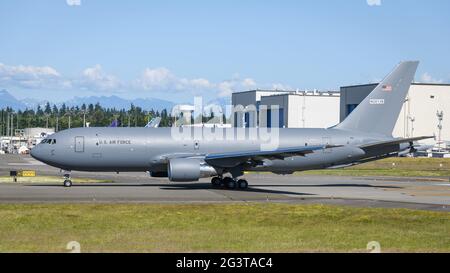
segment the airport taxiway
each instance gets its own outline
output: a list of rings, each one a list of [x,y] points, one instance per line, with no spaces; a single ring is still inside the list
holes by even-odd
[[[363,177],[309,176],[297,175],[281,176],[269,174],[250,174],[245,176],[251,187],[245,191],[230,190],[213,188],[207,178],[196,183],[170,183],[167,179],[151,178],[145,173],[95,173],[73,172],[72,177],[94,178],[111,181],[107,183],[76,183],[70,188],[63,188],[62,183],[0,183],[0,203],[15,203],[96,202],[180,203],[191,202],[197,203],[220,202],[279,202],[347,205],[363,207],[384,207],[450,211],[450,183],[448,178],[434,179]],[[61,175],[59,170],[42,164],[27,156],[0,155],[0,176],[8,175],[10,170],[36,170],[39,175]]]

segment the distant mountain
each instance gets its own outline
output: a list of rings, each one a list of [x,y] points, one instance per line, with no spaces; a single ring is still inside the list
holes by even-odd
[[[170,112],[175,103],[165,100],[153,98],[142,98],[130,100],[115,96],[91,96],[87,97],[76,97],[67,101],[58,103],[49,102],[51,105],[56,104],[59,108],[64,102],[68,107],[85,105],[100,103],[101,106],[106,108],[129,109],[132,104],[140,107],[145,110],[151,110],[151,109],[160,111],[166,109]],[[14,109],[14,110],[35,109],[39,106],[44,107],[48,101],[29,98],[19,100],[14,97],[6,90],[0,90],[0,109],[10,107]],[[231,104],[231,98],[219,98],[207,102],[203,102],[203,106],[206,113],[209,113],[212,107],[220,106],[224,112],[227,106]],[[186,103],[191,105],[192,103]]]
[[[22,110],[26,108],[28,106],[27,105],[14,97],[7,91],[5,90],[0,90],[0,109],[7,108],[5,107],[10,107],[17,110],[17,109],[21,109]]]
[[[169,110],[173,107],[174,103],[169,101],[158,99],[153,98],[139,99],[129,100],[115,96],[92,96],[88,97],[77,97],[64,103],[68,106],[81,106],[83,103],[87,105],[92,104],[100,103],[102,107],[110,108],[123,109],[129,109],[132,104],[140,107],[147,111],[152,109],[157,110],[167,109]]]
[[[38,105],[42,107],[40,108],[44,108],[48,101],[43,100],[39,100],[30,98],[27,98],[20,101],[27,105],[25,106],[29,109],[36,109]],[[50,104],[52,104],[51,101]]]
[[[133,104],[147,110],[151,110],[151,109],[160,111],[164,109],[170,111],[175,104],[172,102],[165,100],[150,98],[129,100],[115,96],[91,96],[89,97],[76,97],[65,102],[57,103],[55,105],[60,106],[64,103],[68,106],[80,106],[84,103],[85,105],[100,103],[101,107],[121,109],[129,109],[132,103]],[[14,97],[6,90],[0,90],[0,109],[10,107],[14,109],[14,110],[35,109],[40,105],[42,109],[46,105],[47,101],[27,98],[28,99],[19,100]],[[52,105],[55,103],[51,102],[49,103]]]

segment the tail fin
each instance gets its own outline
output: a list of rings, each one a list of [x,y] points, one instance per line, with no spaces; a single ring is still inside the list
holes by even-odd
[[[344,121],[335,127],[337,129],[358,131],[377,134],[388,135],[392,135],[393,130],[401,110],[417,69],[419,61],[407,61],[399,64],[394,71],[385,78],[360,104]]]

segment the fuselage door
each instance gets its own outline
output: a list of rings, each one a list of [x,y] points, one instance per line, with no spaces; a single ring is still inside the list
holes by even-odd
[[[78,153],[84,152],[84,137],[82,136],[79,136],[75,137],[75,152],[80,152]]]

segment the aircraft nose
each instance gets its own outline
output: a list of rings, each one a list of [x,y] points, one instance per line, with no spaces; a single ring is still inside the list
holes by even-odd
[[[41,150],[38,144],[37,146],[31,149],[30,154],[32,157],[38,160],[41,160],[42,158],[42,148]]]

